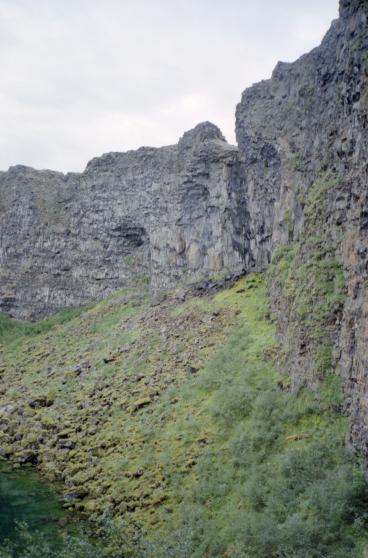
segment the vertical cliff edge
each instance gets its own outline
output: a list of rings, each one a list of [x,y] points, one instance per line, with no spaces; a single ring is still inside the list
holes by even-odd
[[[368,340],[367,321],[368,302],[367,283],[367,227],[368,140],[367,127],[368,101],[368,4],[364,0],[340,1],[340,18],[333,22],[321,45],[292,64],[278,63],[271,79],[260,83],[245,91],[237,108],[236,128],[241,163],[244,167],[250,237],[247,243],[248,265],[264,269],[273,260],[268,272],[270,297],[278,319],[280,339],[283,343],[294,389],[307,385],[315,387],[332,369],[342,374],[346,399],[346,407],[352,418],[352,438],[354,445],[367,454],[368,433],[367,428],[368,411],[367,358],[366,349]]]

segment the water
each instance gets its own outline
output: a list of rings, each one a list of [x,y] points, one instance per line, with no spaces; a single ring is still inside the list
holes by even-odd
[[[16,540],[17,534],[17,522],[26,522],[30,532],[40,531],[50,540],[56,540],[61,531],[61,524],[65,518],[65,513],[62,508],[60,500],[54,490],[46,483],[42,481],[33,470],[12,470],[6,465],[0,463],[0,546],[5,539]]]

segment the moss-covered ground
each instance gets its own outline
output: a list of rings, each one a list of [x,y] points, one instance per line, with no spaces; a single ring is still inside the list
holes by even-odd
[[[151,307],[147,293],[131,290],[122,292],[69,320],[53,318],[52,323],[19,324],[3,319],[0,374],[1,454],[19,464],[34,463],[50,481],[63,481],[65,486],[65,505],[96,517],[103,512],[126,517],[129,524],[145,529],[164,521],[157,510],[162,508],[163,516],[170,503],[169,472],[178,468],[186,469],[200,445],[189,448],[186,441],[175,434],[175,455],[169,456],[179,408],[178,391],[202,371],[210,355],[225,343],[236,309],[236,304],[225,304],[220,299],[193,299],[181,305],[169,298],[159,306]]]
[[[275,331],[262,278],[253,274],[228,289],[211,296],[194,297],[181,304],[170,294],[159,306],[151,306],[146,292],[129,290],[120,293],[66,321],[56,319],[51,328],[26,334],[20,330],[11,338],[4,332],[1,354],[0,418],[2,427],[0,445],[2,455],[19,464],[34,463],[48,479],[63,481],[66,507],[85,513],[93,520],[112,518],[122,537],[111,537],[111,555],[166,557],[286,557],[305,558],[363,556],[365,542],[368,494],[361,468],[345,448],[346,420],[341,414],[341,388],[338,376],[328,375],[318,391],[302,390],[298,395],[290,393],[288,377],[278,368],[280,350],[275,341]]]

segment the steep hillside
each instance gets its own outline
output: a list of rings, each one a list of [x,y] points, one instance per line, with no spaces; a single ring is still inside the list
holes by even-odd
[[[275,363],[281,358],[262,279],[255,274],[237,282],[232,288],[179,302],[173,292],[158,306],[150,306],[145,292],[126,290],[75,317],[15,328],[20,324],[2,324],[1,454],[20,464],[34,463],[47,478],[63,482],[66,507],[86,513],[90,519],[112,517],[119,527],[118,551],[111,542],[111,556],[126,555],[163,556],[242,556],[246,557],[285,556],[360,556],[366,540],[365,509],[368,493],[362,473],[344,447],[348,423],[341,413],[341,384],[336,376],[327,377],[318,393],[303,389],[297,397],[290,392],[289,379]]]

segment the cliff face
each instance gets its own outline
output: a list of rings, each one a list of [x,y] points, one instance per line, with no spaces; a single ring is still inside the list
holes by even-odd
[[[273,259],[269,275],[270,295],[278,318],[280,338],[283,342],[294,388],[298,389],[302,385],[316,385],[332,369],[338,369],[343,375],[347,409],[352,417],[352,438],[354,445],[367,453],[368,430],[367,319],[368,304],[367,281],[367,226],[368,139],[367,126],[368,98],[368,4],[364,0],[340,2],[340,19],[334,22],[320,46],[294,63],[277,65],[271,79],[260,83],[245,91],[237,108],[237,136],[241,160],[245,170],[250,236],[246,250],[252,266],[264,268]]]
[[[247,198],[249,207],[251,238],[249,244],[252,262],[261,267],[270,261],[273,247],[299,238],[304,222],[304,196],[318,177],[327,170],[340,176],[339,183],[349,182],[349,187],[338,194],[338,204],[330,203],[330,212],[335,211],[343,217],[350,208],[351,187],[357,188],[360,198],[365,188],[366,128],[368,101],[367,77],[368,73],[367,58],[368,34],[367,23],[368,7],[365,1],[340,2],[341,18],[333,23],[320,46],[293,63],[278,63],[270,79],[259,83],[244,91],[236,112],[236,129],[241,158],[247,177]]]
[[[228,144],[217,127],[209,123],[203,123],[184,135],[177,145],[158,149],[144,148],[126,153],[110,153],[92,160],[82,174],[64,174],[48,171],[37,171],[24,167],[13,167],[0,175],[0,215],[1,219],[0,260],[1,266],[0,309],[20,318],[37,318],[62,307],[85,304],[138,281],[150,281],[154,290],[168,288],[184,278],[194,281],[221,272],[240,271],[244,266],[243,217],[237,210],[242,185],[237,164],[237,148]]]
[[[340,0],[340,19],[334,22],[321,45],[292,64],[278,63],[271,78],[245,91],[235,113],[238,148],[227,144],[217,127],[205,122],[184,135],[177,145],[158,149],[142,148],[134,152],[108,154],[91,161],[83,174],[63,174],[15,166],[0,175],[0,309],[18,317],[39,317],[65,306],[85,304],[126,285],[149,280],[154,290],[169,288],[182,280],[195,281],[215,275],[269,269],[269,288],[294,388],[307,384],[314,387],[332,370],[339,370],[344,380],[346,407],[352,418],[352,439],[355,446],[368,454],[368,378],[367,345],[368,163],[367,113],[368,109],[368,3],[364,0]]]

